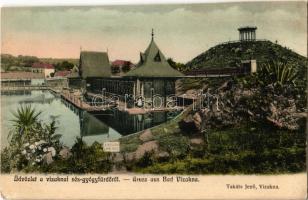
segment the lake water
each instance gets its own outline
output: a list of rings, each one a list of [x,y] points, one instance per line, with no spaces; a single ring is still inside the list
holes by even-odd
[[[71,147],[75,143],[76,137],[82,137],[85,142],[90,145],[96,141],[102,143],[102,142],[114,140],[126,135],[146,129],[162,123],[175,117],[179,112],[161,112],[149,113],[142,115],[131,115],[125,112],[117,111],[119,110],[108,111],[92,114],[89,113],[76,108],[72,105],[49,91],[19,91],[1,92],[1,144],[2,148],[8,144],[7,136],[12,126],[12,122],[10,120],[14,118],[13,114],[21,104],[30,104],[42,113],[39,118],[44,122],[49,122],[56,117],[58,130],[57,128],[56,132],[62,135],[61,142],[66,146]]]

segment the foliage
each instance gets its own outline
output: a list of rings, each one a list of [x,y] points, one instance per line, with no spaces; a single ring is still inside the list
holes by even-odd
[[[229,80],[232,80],[232,78],[228,77],[220,77],[218,78],[188,78],[180,79],[179,82],[178,86],[179,86],[178,90],[183,93],[187,92],[187,90],[202,90],[206,91],[207,88],[217,88],[223,83]]]
[[[67,58],[65,59],[45,58],[40,58],[33,56],[22,56],[24,55],[15,56],[8,54],[1,54],[1,62],[2,68],[6,71],[29,71],[31,68],[33,63],[37,62],[41,62],[53,64],[58,72],[58,70],[68,70],[73,68],[73,66],[78,64],[78,59],[71,59]]]
[[[112,164],[110,154],[103,151],[102,145],[96,142],[89,146],[85,144],[81,138],[77,138],[76,141],[71,150],[72,156],[65,160],[59,159],[49,165],[45,165],[42,171],[44,172],[61,173],[105,173],[110,172],[112,168]]]
[[[304,74],[306,74],[306,69],[307,59],[300,55],[285,47],[283,47],[278,44],[273,43],[269,41],[252,41],[248,42],[234,42],[219,44],[211,48],[193,59],[186,64],[187,68],[190,70],[194,69],[222,67],[237,67],[241,65],[241,61],[244,60],[256,59],[258,63],[267,63],[272,60],[282,61],[280,62],[292,61],[297,68]]]
[[[209,133],[209,143],[204,146],[202,156],[198,155],[194,155],[191,151],[182,159],[171,160],[166,162],[160,162],[153,160],[151,164],[146,167],[138,167],[133,170],[143,173],[170,174],[250,174],[254,173],[267,174],[291,172],[300,172],[305,170],[305,133],[269,130],[255,124],[250,124],[247,126],[223,130],[213,131]]]
[[[121,148],[121,152],[131,152],[137,150],[138,146],[141,144],[141,140],[139,139],[138,135],[130,135],[132,136],[128,136],[124,138],[120,138]]]
[[[135,164],[137,168],[144,168],[150,166],[155,163],[155,159],[156,160],[154,156],[154,152],[152,151],[150,152],[145,152],[145,154],[138,160],[137,160]]]
[[[131,63],[129,62],[125,62],[123,66],[122,65],[122,70],[124,73],[128,72],[131,68]]]
[[[38,118],[41,113],[42,112],[36,112],[35,109],[32,108],[31,105],[22,105],[21,107],[17,109],[17,112],[13,113],[15,119],[11,120],[14,122],[14,126],[16,126],[20,132],[34,125],[38,120]]]
[[[16,57],[9,54],[1,54],[1,63],[3,68],[4,66],[5,70],[9,70],[12,68],[17,67],[15,66],[29,68],[31,67],[33,63],[38,62],[39,60],[37,57],[33,56],[24,56],[20,55]]]
[[[9,173],[11,171],[10,162],[10,155],[9,157],[10,153],[9,150],[6,146],[1,152],[1,172],[4,173]]]
[[[73,69],[74,65],[74,64],[65,60],[64,61],[56,63],[55,65],[54,63],[55,70],[58,71],[69,70]]]
[[[187,71],[187,69],[185,65],[181,63],[175,62],[172,58],[168,58],[167,61],[171,67],[179,71],[183,72]]]
[[[185,137],[179,134],[163,134],[165,135],[160,135],[157,137],[156,137],[158,142],[161,149],[161,150],[165,151],[170,154],[171,157],[174,158],[182,157],[186,155],[188,151],[189,147],[188,139]]]
[[[13,124],[13,127],[9,134],[10,139],[9,146],[2,151],[1,154],[2,158],[7,160],[6,165],[3,169],[6,172],[14,170],[20,171],[21,170],[25,170],[31,166],[32,168],[39,167],[48,154],[55,158],[57,152],[61,147],[59,140],[62,135],[56,134],[56,122],[54,118],[50,123],[44,123],[38,120],[41,113],[37,111],[29,105],[23,105],[16,110],[18,111],[12,114],[16,117],[12,120]]]
[[[265,84],[277,84],[281,85],[288,84],[294,84],[295,79],[297,78],[297,74],[296,67],[293,63],[287,62],[276,61],[273,61],[266,63],[262,66],[261,66],[259,71],[258,74],[261,80],[265,80],[263,81],[267,83]]]

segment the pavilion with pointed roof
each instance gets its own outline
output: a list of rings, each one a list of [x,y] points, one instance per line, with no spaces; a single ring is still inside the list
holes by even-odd
[[[140,60],[137,66],[134,70],[129,71],[125,76],[130,77],[167,77],[165,78],[172,77],[177,77],[182,76],[184,75],[180,72],[172,68],[167,61],[165,57],[161,51],[158,47],[154,40],[154,34],[152,29],[152,38],[150,43],[148,47],[145,51],[144,53],[140,53]]]
[[[160,105],[165,106],[167,101],[170,96],[175,94],[175,80],[184,76],[182,73],[172,68],[167,61],[164,55],[158,47],[154,40],[154,33],[152,28],[152,35],[150,43],[144,53],[140,53],[140,60],[136,67],[123,76],[111,76],[111,69],[107,62],[108,59],[104,59],[104,57],[108,58],[108,54],[104,55],[92,52],[81,52],[80,65],[79,69],[83,78],[86,82],[87,87],[86,90],[92,93],[100,93],[103,91],[107,94],[117,94],[122,100],[126,96],[132,96],[136,98],[142,97],[149,107]],[[155,98],[159,96],[163,98]]]
[[[170,66],[165,57],[157,45],[154,40],[154,33],[152,28],[152,34],[151,41],[144,53],[140,53],[140,60],[135,69],[128,72],[125,76],[126,78],[130,78],[135,80],[134,89],[134,96],[141,96],[146,100],[144,101],[150,102],[150,106],[154,106],[156,107],[160,105],[166,106],[166,103],[169,97],[175,94],[175,82],[177,78],[183,77],[183,74]],[[154,97],[162,97],[160,99]]]

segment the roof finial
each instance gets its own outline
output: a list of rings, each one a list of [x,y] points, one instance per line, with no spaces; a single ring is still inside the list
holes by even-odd
[[[153,41],[154,37],[154,29],[152,27],[152,34],[151,32],[152,39]]]

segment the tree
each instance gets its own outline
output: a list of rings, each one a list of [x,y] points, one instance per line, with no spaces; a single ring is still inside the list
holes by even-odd
[[[182,72],[187,71],[187,69],[185,65],[184,64],[175,62],[172,58],[168,58],[167,61],[171,67],[177,70]]]
[[[41,113],[41,112],[34,111],[36,110],[30,106],[32,105],[27,105],[23,106],[23,104],[21,107],[17,109],[17,112],[14,112],[13,115],[15,117],[12,121],[14,126],[17,129],[19,137],[21,137],[21,135],[29,130],[38,120],[38,118]]]
[[[74,64],[67,61],[63,61],[60,63],[56,63],[55,66],[55,70],[58,71],[67,70],[71,70],[74,66]]]
[[[124,73],[128,72],[131,68],[131,63],[127,61],[126,63],[125,61],[122,67],[122,70]]]

